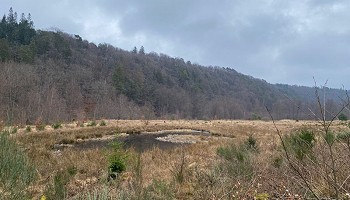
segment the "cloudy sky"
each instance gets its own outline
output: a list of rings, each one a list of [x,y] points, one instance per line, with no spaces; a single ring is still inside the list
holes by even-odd
[[[197,0],[30,0],[0,0],[0,13],[7,14],[10,7],[19,13],[31,13],[36,29],[43,29],[58,28],[67,33],[78,34],[85,39],[95,43],[109,43],[117,47],[127,50],[143,45],[146,52],[155,52],[168,54],[173,57],[180,57],[193,63],[234,68],[239,72],[274,83],[281,83],[310,86],[314,85],[313,76],[321,86],[328,79],[328,87],[341,88],[343,84],[346,89],[350,89],[350,21],[350,1],[346,0]]]

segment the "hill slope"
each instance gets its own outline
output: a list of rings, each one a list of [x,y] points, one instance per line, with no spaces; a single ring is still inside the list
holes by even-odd
[[[139,50],[127,51],[105,44],[96,45],[83,39],[78,35],[71,35],[58,31],[48,31],[34,30],[32,21],[23,15],[19,22],[11,17],[11,12],[8,17],[4,16],[0,24],[0,72],[0,119],[9,123],[32,123],[40,121],[47,122],[77,120],[88,118],[113,118],[117,119],[154,118],[223,119],[255,119],[268,117],[265,106],[271,109],[276,118],[309,118],[305,108],[315,108],[313,97],[314,88],[270,84],[265,81],[241,74],[230,68],[212,67],[204,67],[179,58],[173,58],[163,54],[152,53],[145,53],[143,46]],[[327,102],[330,113],[335,112],[339,100],[333,97],[340,95],[342,91],[327,89],[333,93]]]

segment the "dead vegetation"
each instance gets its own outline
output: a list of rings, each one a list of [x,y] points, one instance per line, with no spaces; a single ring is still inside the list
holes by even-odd
[[[232,121],[218,120],[214,121],[162,120],[105,120],[105,126],[86,126],[82,126],[78,123],[64,124],[58,129],[47,127],[41,131],[26,131],[26,127],[19,128],[17,133],[10,135],[28,156],[30,161],[36,169],[38,177],[34,185],[29,188],[30,196],[36,198],[44,196],[49,199],[86,199],[87,196],[96,195],[96,199],[116,198],[121,199],[239,199],[296,198],[302,198],[313,197],[296,177],[295,173],[289,167],[280,145],[274,125],[271,121]],[[136,134],[143,132],[147,132],[176,129],[207,130],[211,135],[193,144],[181,145],[175,148],[164,150],[154,147],[139,153],[132,149],[127,149],[126,169],[110,180],[108,170],[109,162],[108,157],[112,152],[111,148],[97,148],[85,149],[65,148],[58,150],[54,148],[55,144],[74,144],[82,140],[99,139],[123,133]],[[323,127],[312,121],[304,121],[283,120],[274,122],[283,135],[295,133],[303,129],[318,131]],[[338,192],[345,198],[349,189],[350,184],[348,167],[350,157],[345,153],[336,158],[342,159],[342,190]],[[345,132],[349,131],[348,125],[337,121],[329,128],[337,132]],[[321,182],[317,182],[320,196],[333,196],[332,190],[327,190]],[[318,145],[313,151],[323,152]],[[314,181],[317,174],[312,174]],[[335,147],[334,151],[339,152]]]

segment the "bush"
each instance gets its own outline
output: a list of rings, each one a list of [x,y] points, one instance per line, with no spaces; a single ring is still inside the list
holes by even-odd
[[[112,143],[112,145],[113,151],[111,155],[109,155],[109,167],[108,165],[109,173],[109,177],[107,178],[115,179],[119,176],[118,175],[126,170],[126,162],[128,157],[128,153],[123,149],[123,145],[121,142],[117,141],[116,141]]]
[[[50,126],[54,129],[57,129],[62,128],[62,125],[59,123],[55,123]]]
[[[256,137],[255,139],[252,135],[250,135],[247,140],[246,143],[247,148],[253,150],[258,150],[257,143]]]
[[[31,126],[26,126],[26,130],[25,128],[26,132],[31,132]]]
[[[338,119],[342,121],[347,121],[348,119],[348,118],[344,113],[340,113],[338,116]]]
[[[286,162],[288,162],[290,169],[298,175],[299,182],[302,183],[304,188],[306,188],[305,197],[309,198],[314,197],[318,199],[341,199],[339,198],[343,193],[343,191],[348,191],[349,186],[345,184],[349,176],[349,170],[348,165],[349,161],[347,156],[345,156],[347,149],[350,151],[350,146],[341,144],[340,142],[348,144],[346,133],[336,134],[327,128],[325,131],[319,131],[315,133],[310,130],[305,129],[282,138],[285,145],[284,150],[286,157]],[[338,186],[342,184],[343,190],[339,190]]]
[[[96,126],[96,124],[97,126],[96,121],[92,121],[88,123],[87,126],[89,127]]]
[[[252,120],[261,120],[262,118],[260,115],[253,113],[251,119]]]
[[[4,199],[28,199],[26,188],[35,180],[35,171],[34,167],[30,164],[26,155],[17,147],[16,143],[9,138],[7,133],[0,133],[0,196]]]
[[[235,144],[231,144],[225,147],[219,147],[217,150],[217,154],[221,157],[225,159],[225,162],[221,164],[220,168],[221,168],[233,177],[251,177],[253,170],[253,168],[251,158],[251,153],[247,147],[246,145],[242,144],[237,147]]]
[[[114,157],[110,159],[109,171],[113,173],[120,173],[126,170],[126,165],[124,160],[118,157],[119,158],[115,157]]]
[[[272,161],[272,166],[276,168],[280,168],[282,166],[283,162],[283,158],[281,156],[277,156],[273,158]]]
[[[246,199],[249,195],[253,195],[256,193],[255,188],[252,187],[251,180],[255,180],[254,165],[254,156],[258,155],[254,148],[249,148],[255,145],[246,145],[249,144],[257,144],[251,141],[256,141],[248,138],[248,140],[240,144],[231,143],[225,146],[219,147],[217,150],[217,154],[223,159],[210,170],[204,170],[196,169],[191,173],[194,174],[193,193],[193,199],[208,199],[209,196],[212,199]]]
[[[99,125],[102,126],[106,126],[106,122],[103,120],[102,120]]]
[[[71,166],[67,168],[67,171],[70,176],[73,176],[77,174],[77,167],[75,166]]]
[[[316,141],[314,133],[311,130],[303,129],[298,132],[285,137],[284,141],[288,148],[298,160],[302,160],[307,156],[312,156],[312,150],[314,146],[315,141]]]

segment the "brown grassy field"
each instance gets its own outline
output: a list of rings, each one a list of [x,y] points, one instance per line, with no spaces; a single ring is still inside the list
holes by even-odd
[[[37,199],[55,189],[57,174],[71,174],[61,176],[67,178],[61,183],[67,199],[84,199],[86,195],[95,193],[100,195],[100,200],[104,194],[111,198],[132,199],[167,199],[263,199],[267,197],[288,196],[298,199],[306,196],[305,190],[289,169],[285,160],[276,167],[276,162],[284,158],[274,124],[270,121],[235,121],[215,120],[211,121],[187,120],[104,120],[107,126],[99,126],[100,121],[96,121],[97,126],[87,126],[89,122],[62,124],[62,128],[54,129],[50,126],[46,126],[45,130],[39,131],[32,125],[29,132],[27,127],[20,128],[12,137],[26,153],[37,170],[38,177],[36,181],[29,189],[31,195]],[[117,134],[138,134],[145,131],[152,135],[154,131],[173,130],[183,130],[181,129],[207,131],[211,134],[186,136],[193,139],[197,143],[177,145],[166,148],[151,147],[138,151],[132,148],[127,149],[128,158],[125,171],[119,175],[116,180],[108,181],[108,156],[113,152],[109,145],[83,148],[75,148],[80,144],[90,141],[104,141],[112,138]],[[218,155],[218,148],[233,144],[237,145],[245,143],[249,137],[256,139],[257,151],[250,156],[251,171],[246,175],[243,167],[234,178],[217,169],[223,166],[224,161],[222,157]],[[306,127],[318,132],[322,127],[314,121],[303,121],[282,120],[274,122],[282,134],[288,134]],[[333,123],[331,129],[335,131],[343,131],[349,128],[339,121]]]

